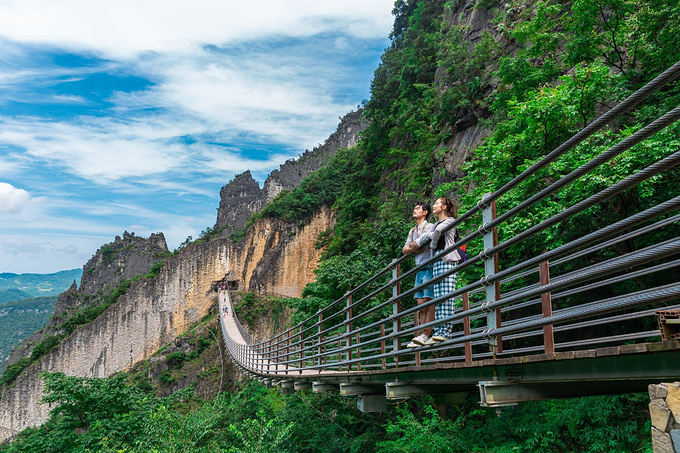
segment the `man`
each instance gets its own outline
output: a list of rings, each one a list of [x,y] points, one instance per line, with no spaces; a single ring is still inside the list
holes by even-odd
[[[413,212],[413,217],[416,223],[415,227],[410,230],[403,251],[404,254],[414,254],[416,267],[432,257],[432,253],[431,248],[426,245],[422,248],[417,246],[417,241],[421,236],[430,234],[432,230],[433,225],[426,221],[431,211],[430,205],[422,202],[417,202]],[[409,348],[414,348],[424,344],[428,341],[432,328],[426,328],[413,338],[413,340],[406,346]],[[415,293],[414,297],[419,305],[433,299],[433,290],[431,286],[426,286]],[[429,265],[418,271],[416,275],[416,286],[422,285],[432,279],[432,265]],[[420,310],[419,315],[420,320],[416,323],[419,325],[434,321],[434,305]]]

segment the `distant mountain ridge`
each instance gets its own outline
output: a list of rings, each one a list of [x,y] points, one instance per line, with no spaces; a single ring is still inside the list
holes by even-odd
[[[19,289],[15,288],[4,289],[0,290],[0,304],[26,299],[31,297],[31,295]]]
[[[4,273],[0,273],[0,290],[13,289],[17,289],[29,295],[25,297],[37,297],[58,295],[70,287],[74,280],[79,285],[83,270],[79,268],[48,274],[38,274],[28,273],[24,274]]]

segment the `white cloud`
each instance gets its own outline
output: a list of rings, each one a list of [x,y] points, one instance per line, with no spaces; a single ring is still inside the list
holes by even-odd
[[[0,5],[0,35],[14,41],[90,51],[114,58],[126,58],[144,52],[163,52],[194,47],[203,43],[221,44],[281,35],[302,37],[330,31],[342,31],[358,38],[383,38],[390,29],[393,0],[347,0],[337,1],[299,0],[263,0],[251,2],[216,0],[168,1],[162,0],[121,0],[114,2],[75,0],[5,0]]]
[[[17,188],[8,183],[0,182],[0,213],[7,214],[19,213],[24,207],[30,203],[31,198],[28,192],[22,189]]]
[[[23,255],[44,256],[53,253],[75,254],[78,252],[76,247],[72,244],[58,245],[48,242],[44,242],[28,241],[12,239],[7,239],[0,242],[0,248],[4,254],[7,254],[15,256]]]
[[[260,179],[284,161],[321,142],[336,128],[337,118],[356,106],[355,92],[368,89],[367,81],[355,81],[356,62],[377,51],[376,40],[385,40],[391,27],[393,0],[262,0],[254,3],[229,0],[160,1],[0,0],[0,180],[8,181],[0,186],[0,272],[48,272],[81,266],[97,248],[127,230],[143,236],[163,230],[170,248],[214,223],[220,186],[247,168]],[[24,190],[11,186],[19,181]]]
[[[160,137],[170,139],[174,135],[162,134],[152,128],[143,128],[138,125],[102,118],[94,120],[86,120],[78,124],[71,124],[64,122],[46,121],[34,118],[0,118],[3,130],[0,134],[0,142],[17,147],[26,148],[26,155],[30,160],[50,163],[79,177],[103,184],[122,178],[142,176],[169,171],[182,165],[186,158],[184,151],[180,145],[163,142]]]
[[[88,104],[91,102],[85,98],[81,96],[69,95],[55,95],[48,99],[48,102],[56,103],[61,104]]]

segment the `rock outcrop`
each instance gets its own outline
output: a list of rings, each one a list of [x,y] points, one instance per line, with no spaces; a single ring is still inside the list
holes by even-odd
[[[305,284],[312,280],[320,252],[314,246],[318,234],[332,225],[333,218],[329,210],[323,210],[304,227],[287,224],[279,220],[259,219],[240,242],[235,243],[224,237],[206,243],[190,244],[179,253],[166,259],[165,264],[156,278],[133,281],[126,293],[102,315],[90,323],[79,327],[57,347],[22,372],[13,384],[2,388],[0,403],[0,440],[8,439],[27,427],[41,425],[49,417],[49,406],[40,403],[43,387],[40,373],[44,371],[61,372],[74,376],[105,377],[124,370],[149,357],[162,346],[170,342],[207,314],[214,303],[216,282],[221,281],[226,277],[236,281],[240,289],[285,296],[299,296]],[[96,270],[90,275],[103,275]]]
[[[32,350],[44,337],[60,333],[60,326],[66,321],[79,309],[101,303],[102,299],[123,281],[147,273],[155,263],[161,260],[169,254],[164,235],[160,233],[151,234],[149,238],[140,237],[126,231],[122,238],[118,235],[113,242],[103,245],[84,266],[80,288],[75,283],[66,291],[60,295],[55,307],[55,311],[45,328],[35,333],[12,351],[4,366],[10,366],[21,358],[30,356]]]
[[[282,164],[279,169],[272,171],[261,188],[248,171],[238,175],[221,189],[217,218],[214,229],[224,229],[224,235],[228,235],[236,230],[243,229],[248,219],[251,215],[260,211],[270,201],[284,189],[292,189],[298,185],[304,177],[317,170],[327,163],[339,148],[350,148],[356,145],[358,140],[358,134],[365,129],[366,123],[363,117],[363,108],[356,112],[351,112],[342,118],[337,130],[322,144],[310,151],[306,151],[297,159],[291,159]]]

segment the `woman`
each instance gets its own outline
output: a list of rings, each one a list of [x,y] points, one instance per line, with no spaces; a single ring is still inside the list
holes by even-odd
[[[438,259],[433,264],[433,279],[454,268],[461,258],[455,249],[444,255],[440,253],[455,243],[456,229],[452,228],[445,232],[442,231],[454,222],[456,215],[456,207],[448,197],[439,197],[432,206],[432,212],[438,219],[431,232],[421,235],[413,244],[420,247],[427,239],[431,239],[430,246],[434,255],[440,255]],[[435,299],[455,291],[457,274],[452,274],[433,284],[433,295]],[[453,333],[453,326],[451,322],[435,326],[432,337],[421,344],[432,345],[450,338]],[[435,322],[453,315],[455,308],[455,302],[453,297],[435,305]]]

